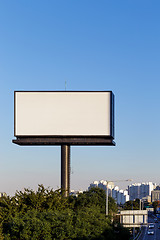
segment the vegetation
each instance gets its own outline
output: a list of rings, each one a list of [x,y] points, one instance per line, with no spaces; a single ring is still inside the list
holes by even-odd
[[[159,205],[159,201],[154,201],[152,204],[152,205],[154,209],[154,210],[155,215],[157,211],[157,207],[159,207],[160,203]]]
[[[39,185],[37,192],[27,189],[23,192],[16,192],[15,197],[8,197],[10,196],[0,198],[0,240],[27,240],[34,239],[32,240],[73,239],[81,240],[98,239],[118,240],[122,239],[125,240],[129,239],[129,231],[125,229],[119,224],[115,224],[111,221],[111,217],[117,212],[117,207],[113,199],[109,197],[109,213],[110,217],[106,219],[105,214],[105,193],[102,189],[94,188],[79,195],[78,197],[72,196],[66,198],[62,197],[59,190],[56,191],[45,189],[43,185]]]
[[[126,202],[124,205],[124,208],[122,209],[127,210],[139,210],[140,208],[140,200],[138,199],[133,200],[135,201],[131,201],[131,200]]]

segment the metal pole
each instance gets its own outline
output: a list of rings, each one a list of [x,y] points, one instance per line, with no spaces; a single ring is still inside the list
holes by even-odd
[[[133,227],[133,240],[135,237],[135,227]],[[133,225],[135,222],[135,215],[133,215]],[[132,201],[132,211],[133,209],[133,199]]]
[[[107,182],[106,189],[106,216],[108,216],[108,211],[109,213],[108,208],[108,184],[112,182],[117,182],[128,181],[132,181],[132,179],[128,179],[126,180],[120,180],[112,181],[114,180],[110,181],[105,181]],[[112,188],[111,190],[111,197],[112,195]],[[133,203],[132,202],[132,204],[133,204]],[[133,209],[133,206],[132,207]]]
[[[135,227],[133,227],[133,239],[135,239]]]
[[[107,181],[106,190],[106,216],[108,216],[108,183]]]
[[[68,145],[61,145],[61,188],[63,196],[66,197],[69,195],[70,191],[70,146]]]

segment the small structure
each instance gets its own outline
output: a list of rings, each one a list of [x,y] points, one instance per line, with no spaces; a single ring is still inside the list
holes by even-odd
[[[145,210],[147,210],[149,214],[154,212],[154,208],[152,207],[150,207]]]
[[[160,190],[153,190],[151,193],[151,200],[152,202],[156,201],[160,201]]]
[[[124,227],[134,228],[135,227],[139,227],[143,225],[147,225],[148,221],[148,211],[146,210],[125,210],[120,212],[120,223],[123,224]]]

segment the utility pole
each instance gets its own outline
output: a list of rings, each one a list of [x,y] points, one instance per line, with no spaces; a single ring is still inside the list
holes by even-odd
[[[132,179],[129,179],[125,180],[117,180],[111,181],[113,180],[107,181],[106,179],[106,184],[107,182],[106,187],[106,217],[108,217],[108,212],[109,214],[108,207],[108,187],[109,183],[114,182],[119,182],[132,181]]]

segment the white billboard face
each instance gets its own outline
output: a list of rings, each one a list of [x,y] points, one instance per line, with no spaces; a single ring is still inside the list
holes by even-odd
[[[113,136],[113,111],[112,107],[113,103],[112,100],[113,96],[112,92],[43,92],[19,92],[15,92],[15,136],[20,136],[24,137],[31,136],[96,136]]]

